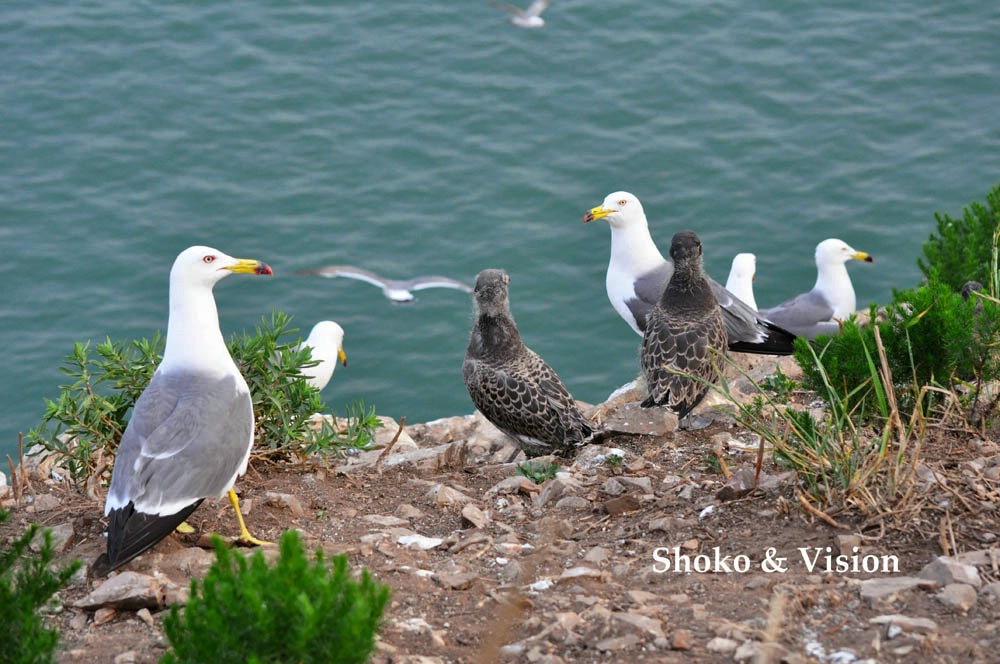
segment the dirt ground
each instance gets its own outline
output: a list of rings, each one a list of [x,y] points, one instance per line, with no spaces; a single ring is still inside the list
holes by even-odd
[[[1000,467],[1000,449],[994,442],[954,433],[929,436],[922,454],[925,464],[952,479],[927,486],[922,509],[909,524],[886,526],[888,520],[838,514],[835,527],[800,507],[792,478],[766,458],[762,470],[763,488],[729,501],[715,497],[727,481],[711,450],[722,440],[732,441],[724,455],[727,469],[752,468],[757,453],[740,442],[753,439],[726,417],[699,431],[679,430],[662,437],[619,435],[604,446],[581,449],[575,459],[557,460],[564,472],[540,485],[516,474],[515,465],[496,462],[505,450],[470,451],[459,441],[424,462],[343,472],[316,466],[280,466],[258,463],[236,484],[254,535],[275,541],[285,529],[298,528],[310,547],[348,555],[353,566],[365,566],[393,591],[374,662],[730,662],[1000,662],[1000,598],[996,560],[978,567],[982,583],[971,607],[947,602],[928,584],[878,596],[865,595],[863,579],[916,576],[935,556],[995,548],[1000,530],[1000,480],[985,470]],[[104,579],[85,578],[82,573],[59,595],[61,605],[49,619],[62,633],[58,662],[154,662],[166,651],[161,606],[142,616],[133,610],[95,612],[73,606]],[[204,503],[190,519],[194,535],[172,535],[123,569],[168,579],[181,589],[205,570],[213,556],[197,545],[202,533],[236,534],[232,510],[224,500]],[[62,557],[92,562],[104,547],[102,503],[54,485],[34,488],[57,496],[58,508],[36,514],[20,508],[0,532],[5,539],[34,519],[50,527],[70,522],[73,530]],[[823,571],[822,556],[842,553],[880,562],[877,572]],[[407,430],[422,449],[448,442],[419,424]],[[747,568],[745,572],[697,569],[717,556]],[[675,547],[696,569],[675,572]],[[811,572],[800,549],[812,557],[818,547],[822,558]],[[978,474],[964,481],[960,471],[969,466]]]

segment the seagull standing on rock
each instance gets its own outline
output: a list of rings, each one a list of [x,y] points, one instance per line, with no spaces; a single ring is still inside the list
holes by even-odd
[[[719,375],[715,354],[726,352],[726,334],[720,310],[716,303],[712,288],[703,270],[702,245],[696,233],[687,230],[676,233],[672,240],[670,253],[675,269],[658,303],[649,314],[640,350],[640,365],[650,394],[641,406],[666,405],[682,419],[700,402]]]
[[[812,290],[762,312],[768,319],[795,334],[813,340],[819,335],[838,335],[841,323],[856,312],[856,295],[846,265],[847,260],[857,260],[869,263],[875,261],[869,254],[854,249],[841,240],[833,238],[819,242],[814,253],[817,270],[817,280]]]
[[[553,453],[565,454],[577,446],[594,441],[596,435],[591,424],[578,408],[574,399],[553,369],[537,354],[525,346],[510,311],[508,295],[509,275],[502,269],[486,269],[478,275],[474,292],[476,318],[463,364],[463,377],[473,403],[491,423],[513,439],[528,458]]]
[[[606,278],[606,286],[609,299],[620,316],[642,337],[647,316],[659,300],[674,270],[674,266],[663,257],[650,236],[647,220],[641,204],[633,194],[620,191],[607,195],[602,205],[592,208],[584,217],[585,224],[600,219],[607,219],[611,229],[611,255]],[[717,305],[721,309],[730,350],[749,353],[784,355],[792,354],[794,347],[794,335],[760,316],[750,307],[712,279],[708,280]]]
[[[254,417],[249,387],[233,361],[221,333],[213,289],[216,282],[231,274],[272,275],[272,269],[261,261],[234,258],[210,247],[192,246],[178,255],[170,272],[168,329],[162,361],[137,402],[118,448],[104,512],[109,517],[107,550],[93,565],[98,576],[119,567],[160,541],[185,520],[206,498],[228,495],[239,523],[241,541],[252,544],[267,544],[250,536],[239,509],[238,499],[232,488],[237,477],[245,473],[253,441]]]

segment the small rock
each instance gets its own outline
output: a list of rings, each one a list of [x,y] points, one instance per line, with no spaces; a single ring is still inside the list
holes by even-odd
[[[601,564],[607,561],[611,554],[610,550],[599,546],[595,546],[587,552],[583,558],[584,561],[596,564]]]
[[[519,493],[529,494],[538,493],[541,489],[533,481],[526,477],[521,475],[516,475],[504,479],[492,487],[487,492],[488,494],[505,495]]]
[[[104,607],[96,610],[94,616],[93,624],[96,626],[102,625],[113,619],[117,613],[115,609],[108,607]]]
[[[899,577],[887,577],[867,579],[860,582],[860,594],[862,598],[872,600],[887,598],[897,593],[919,587],[933,586],[933,582],[913,577],[903,576]]]
[[[592,507],[590,501],[580,496],[564,496],[557,501],[554,507],[558,510],[565,511],[581,511],[588,510]]]
[[[618,481],[627,487],[631,486],[637,489],[644,494],[652,494],[653,490],[651,480],[649,477],[643,476],[638,477],[626,476],[618,476]]]
[[[389,528],[396,527],[407,527],[411,524],[407,520],[396,516],[386,515],[370,514],[362,517],[362,520],[375,524],[377,526]]]
[[[675,650],[690,650],[692,647],[692,634],[690,630],[684,629],[676,629],[672,636],[671,643],[671,648]]]
[[[294,518],[303,518],[307,515],[300,502],[295,495],[273,492],[265,492],[265,501],[269,504],[288,508]]]
[[[628,634],[623,636],[610,638],[600,641],[596,644],[596,648],[601,651],[615,651],[628,649],[642,642],[635,634]]]
[[[657,595],[646,591],[638,590],[630,590],[626,592],[626,597],[632,602],[640,606],[644,606],[659,600],[661,598]]]
[[[441,484],[434,485],[427,493],[426,497],[432,500],[437,506],[441,507],[469,503],[472,498],[455,489]]]
[[[58,508],[62,505],[62,501],[55,496],[47,493],[35,495],[34,499],[28,507],[26,511],[36,513],[50,511]]]
[[[976,605],[977,600],[977,593],[974,587],[968,584],[961,583],[953,583],[945,586],[934,596],[941,602],[959,612],[964,613]]]
[[[973,565],[962,563],[946,556],[939,556],[919,571],[918,578],[932,580],[939,586],[945,586],[956,583],[967,584],[979,589],[982,584],[978,571]]]
[[[860,535],[852,534],[850,535],[838,535],[836,538],[839,550],[842,555],[852,555],[856,546],[859,550],[861,546],[861,540]]]
[[[727,653],[735,651],[739,645],[738,641],[722,637],[714,637],[705,646],[708,651],[720,653]]]
[[[586,567],[578,566],[563,571],[559,578],[560,581],[579,578],[590,578],[602,580],[606,580],[607,574],[608,573]]]
[[[114,664],[137,664],[139,655],[138,655],[137,651],[131,650],[118,654],[114,659]]]
[[[432,538],[417,534],[401,536],[396,540],[398,544],[408,548],[417,548],[423,550],[427,550],[435,548],[443,544],[443,539],[439,538]]]
[[[671,474],[667,474],[663,479],[661,483],[661,490],[668,490],[673,488],[681,484],[685,479],[680,476]]]
[[[637,403],[633,402],[625,404],[609,413],[604,423],[604,429],[613,432],[640,435],[663,436],[676,430],[678,425],[677,415],[666,408],[643,408]]]
[[[87,624],[87,613],[76,613],[70,621],[70,629],[73,631],[79,631],[85,628]]]
[[[155,626],[154,620],[150,612],[147,608],[142,608],[136,612],[136,616],[146,624],[151,627]]]
[[[986,585],[980,590],[981,599],[988,604],[993,605],[1000,606],[1000,580]]]
[[[423,518],[424,513],[413,505],[407,503],[403,503],[396,507],[396,516],[397,516],[403,519],[412,520]]]
[[[648,633],[654,637],[661,638],[665,636],[662,630],[662,622],[654,618],[636,613],[626,612],[614,613],[613,617],[621,622],[634,626]]]
[[[638,498],[631,494],[627,494],[604,502],[603,506],[606,512],[612,516],[616,516],[639,509],[640,505]]]
[[[434,574],[433,579],[443,587],[455,590],[467,590],[473,585],[479,576],[474,572],[462,573],[455,573],[439,572]]]
[[[130,571],[125,571],[105,581],[97,588],[87,596],[76,602],[74,606],[79,608],[94,609],[106,607],[130,610],[136,610],[142,608],[159,608],[165,605],[164,585],[161,581],[150,576]]]
[[[625,492],[625,486],[615,477],[609,477],[604,483],[601,489],[602,492],[610,496],[619,496]]]
[[[906,631],[915,633],[928,634],[934,633],[938,631],[938,626],[936,622],[928,618],[915,618],[897,614],[891,614],[887,615],[882,615],[869,619],[869,623],[876,624],[885,624],[888,626],[896,626]]]
[[[668,517],[661,517],[650,521],[646,527],[651,531],[671,532],[674,526],[672,518]]]
[[[372,442],[373,449],[384,449],[393,439],[399,429],[399,423],[391,417],[383,416],[377,416],[380,421],[380,426],[375,430],[374,439]],[[404,429],[400,434],[393,447],[392,453],[403,453],[413,451],[418,449],[418,445]],[[340,423],[340,418],[338,418],[338,426]]]
[[[462,509],[461,514],[464,519],[477,528],[485,528],[491,521],[489,516],[479,508],[471,503],[467,503]]]
[[[51,539],[53,550],[57,553],[63,553],[72,542],[74,538],[74,530],[72,522],[66,522],[48,529],[51,534]],[[30,549],[36,553],[40,551],[44,541],[44,535],[45,527],[37,532],[37,534],[30,543]]]

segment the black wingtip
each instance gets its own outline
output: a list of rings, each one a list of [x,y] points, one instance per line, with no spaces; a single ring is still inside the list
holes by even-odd
[[[134,503],[130,502],[124,507],[112,510],[109,516],[107,552],[96,559],[92,566],[93,575],[103,576],[123,565],[150,548],[168,535],[190,515],[202,503],[202,498],[173,514],[161,516],[136,511]]]
[[[794,351],[796,335],[768,321],[761,321],[768,331],[767,337],[761,342],[729,342],[728,347],[730,351],[754,354],[785,355],[791,355]]]

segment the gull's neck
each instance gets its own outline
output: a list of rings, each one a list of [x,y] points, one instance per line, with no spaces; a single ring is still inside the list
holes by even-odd
[[[202,373],[225,374],[238,372],[226,346],[220,329],[216,305],[211,288],[177,286],[172,283],[170,290],[170,306],[166,344],[161,366],[170,369],[195,369]]]
[[[623,270],[633,274],[643,274],[661,266],[666,260],[657,248],[650,234],[645,215],[624,226],[611,226],[611,255],[609,268]]]
[[[856,295],[845,264],[838,262],[818,265],[817,279],[814,290],[821,290],[830,302],[834,309],[833,319],[844,320],[856,311]]]

